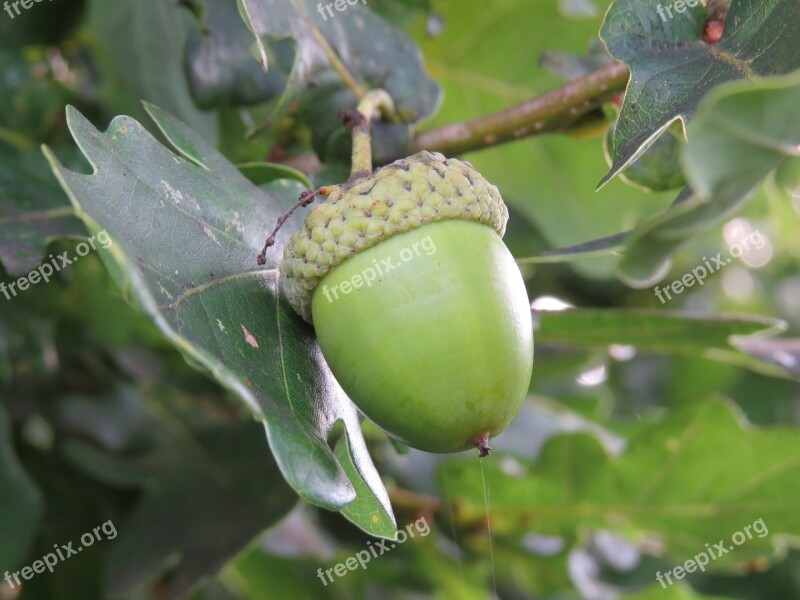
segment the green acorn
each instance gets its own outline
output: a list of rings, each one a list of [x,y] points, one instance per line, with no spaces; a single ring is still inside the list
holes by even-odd
[[[309,204],[317,194],[327,194],[327,201],[313,208],[285,248],[280,268],[286,296],[299,315],[313,324],[323,353],[336,379],[362,412],[393,437],[413,447],[430,452],[455,452],[478,446],[482,456],[489,452],[488,441],[504,430],[518,412],[528,390],[533,360],[532,320],[527,293],[517,265],[501,239],[509,215],[496,187],[487,182],[469,163],[424,151],[371,172],[371,162],[364,161],[364,147],[369,148],[368,119],[349,112],[347,124],[354,130],[354,174],[347,183],[304,193],[300,205]]]

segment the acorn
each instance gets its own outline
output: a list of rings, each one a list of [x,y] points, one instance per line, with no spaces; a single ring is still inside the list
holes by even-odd
[[[353,132],[353,175],[346,183],[305,192],[298,206],[310,204],[317,196],[326,195],[327,200],[313,208],[285,247],[280,267],[285,295],[296,312],[314,326],[323,355],[338,382],[360,410],[386,432],[403,443],[428,452],[447,453],[478,447],[481,457],[489,452],[489,440],[502,432],[518,413],[529,387],[533,360],[532,313],[521,273],[502,239],[509,214],[497,189],[466,162],[423,151],[372,171],[369,147],[369,118],[362,102],[358,112],[344,112],[345,123]],[[389,104],[384,94],[374,106]]]

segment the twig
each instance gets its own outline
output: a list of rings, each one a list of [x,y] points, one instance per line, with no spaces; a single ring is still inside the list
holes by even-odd
[[[560,88],[520,104],[492,114],[418,133],[412,144],[412,151],[426,150],[438,151],[451,156],[531,136],[567,130],[571,125],[618,93],[625,90],[629,76],[629,69],[624,63],[616,62],[570,82]]]

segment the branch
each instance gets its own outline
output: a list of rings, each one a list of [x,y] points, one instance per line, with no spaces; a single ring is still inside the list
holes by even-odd
[[[422,150],[438,151],[451,156],[539,134],[565,131],[587,114],[595,110],[615,95],[625,90],[629,76],[629,69],[624,63],[616,62],[570,82],[560,88],[520,104],[492,114],[418,133],[411,146],[414,152]]]

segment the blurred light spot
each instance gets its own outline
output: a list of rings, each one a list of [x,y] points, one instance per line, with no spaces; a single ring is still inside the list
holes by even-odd
[[[750,272],[743,268],[736,266],[723,273],[722,282],[722,286],[724,291],[728,297],[738,302],[743,303],[752,297],[755,291],[755,282],[753,277]]]
[[[25,441],[33,447],[43,451],[48,451],[52,448],[54,440],[54,432],[52,427],[48,421],[38,414],[34,414],[24,422],[22,429],[22,436]]]
[[[568,570],[570,578],[577,589],[581,597],[593,600],[617,600],[620,596],[618,588],[600,580],[600,568],[596,560],[590,553],[583,549],[575,549],[570,552],[568,559]]]
[[[599,385],[606,381],[608,375],[608,371],[605,365],[600,365],[600,366],[584,371],[577,379],[577,383],[583,386],[590,387]]]
[[[571,18],[587,18],[596,17],[598,14],[598,9],[592,0],[560,0],[558,6],[559,12],[566,17]]]
[[[500,461],[500,469],[506,474],[513,477],[519,477],[525,474],[526,469],[517,459],[511,456],[503,456]]]
[[[441,15],[437,14],[433,14],[427,19],[426,31],[427,35],[431,37],[436,37],[442,34],[444,30],[445,26],[445,20]]]
[[[561,311],[570,308],[574,306],[554,296],[540,296],[531,303],[531,309],[539,311]]]
[[[798,358],[794,355],[788,352],[779,351],[774,353],[773,357],[776,362],[788,369],[793,369],[797,366]]]
[[[726,223],[723,228],[723,235],[729,247],[729,254],[734,258],[738,258],[748,266],[754,268],[762,267],[768,263],[772,256],[773,252],[771,244],[768,238],[758,230],[753,228],[750,222],[743,218],[735,218]]]
[[[565,542],[562,538],[554,536],[548,536],[529,532],[525,534],[522,539],[522,545],[524,549],[534,554],[542,556],[552,556],[562,551],[565,546]]]
[[[783,315],[790,317],[797,321],[800,321],[800,276],[795,276],[785,280],[779,285],[776,297],[777,303]]]
[[[46,52],[47,59],[54,78],[61,83],[69,83],[75,79],[74,74],[71,73],[67,62],[61,52],[56,48],[48,48]]]
[[[611,357],[619,361],[628,361],[635,357],[637,352],[635,347],[631,345],[625,345],[613,344],[608,347],[608,352]]]
[[[629,571],[635,568],[638,564],[640,560],[640,554],[636,546],[619,536],[608,531],[601,530],[597,532],[594,538],[594,544],[597,550],[601,553],[604,561],[618,571]]]

